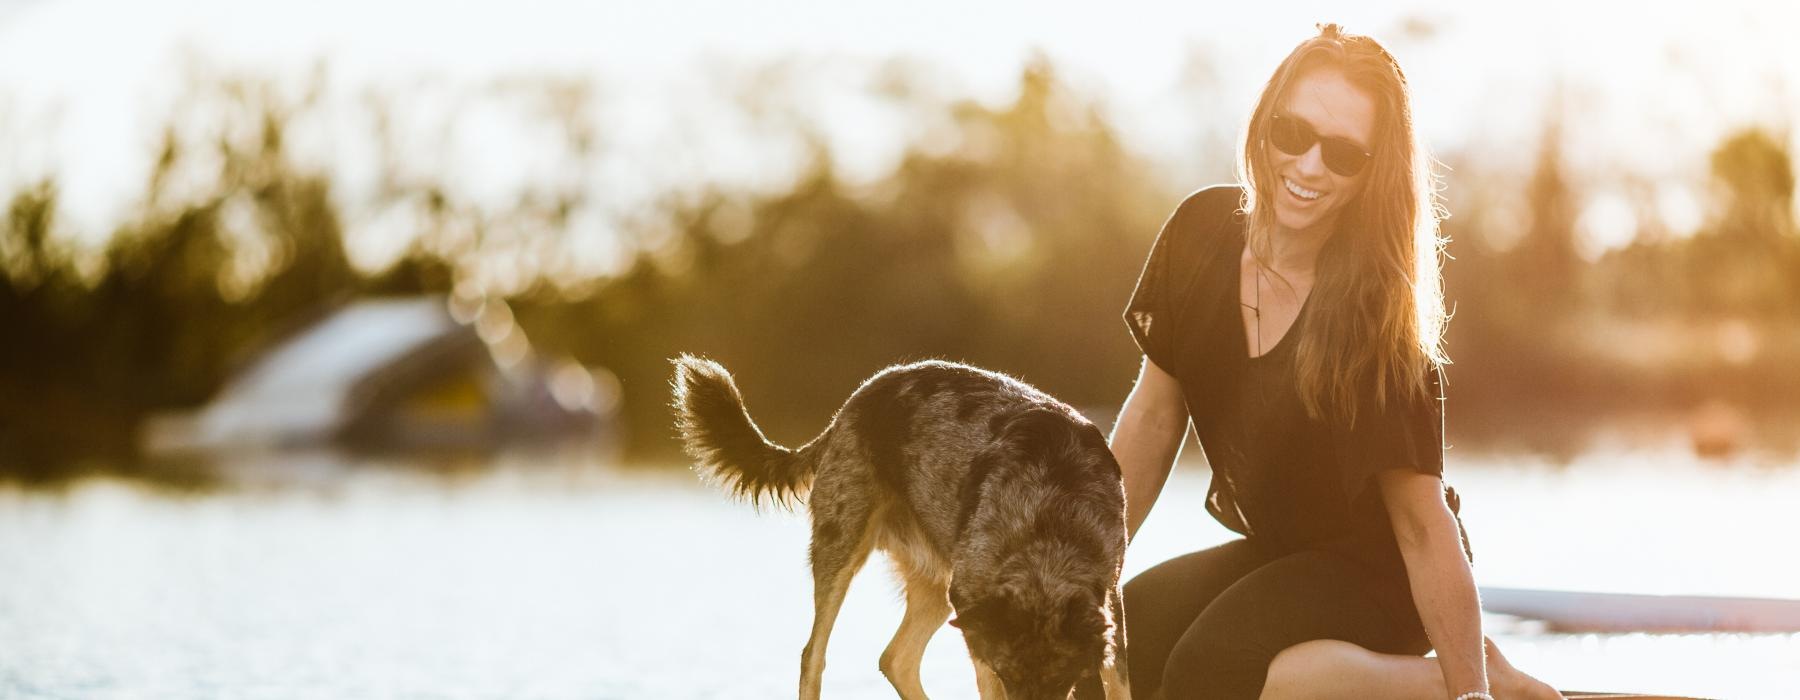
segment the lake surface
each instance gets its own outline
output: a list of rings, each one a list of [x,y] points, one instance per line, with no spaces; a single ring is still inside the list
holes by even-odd
[[[112,479],[89,479],[55,491],[0,489],[0,698],[772,698],[793,696],[811,611],[803,516],[731,502],[681,469],[625,469],[574,458],[508,457],[450,472],[327,456],[260,460],[232,470],[224,485],[190,493]],[[1556,467],[1529,458],[1453,455],[1448,474],[1463,496],[1481,585],[1598,591],[1800,598],[1800,567],[1789,552],[1800,523],[1800,466],[1752,461],[1702,463],[1675,451],[1600,451]],[[1566,635],[1491,616],[1487,628],[1517,665],[1563,688],[1653,691],[1730,698],[1800,698],[1800,635]],[[831,642],[824,694],[831,698],[894,698],[875,663],[900,617],[897,589],[885,563],[874,559],[852,587]],[[1174,554],[1226,541],[1230,535],[1201,511],[1207,471],[1183,465],[1127,558],[1128,576]],[[956,630],[945,628],[928,648],[924,684],[938,698],[974,697],[972,673]]]

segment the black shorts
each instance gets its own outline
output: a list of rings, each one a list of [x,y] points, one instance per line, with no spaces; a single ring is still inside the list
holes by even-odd
[[[1123,586],[1130,684],[1135,698],[1221,698],[1254,700],[1260,696],[1271,661],[1284,649],[1310,640],[1329,639],[1346,641],[1376,652],[1423,656],[1431,647],[1416,612],[1410,605],[1396,606],[1383,587],[1389,585],[1363,566],[1339,553],[1309,550],[1281,555],[1269,553],[1249,540],[1243,539],[1173,558],[1140,574]],[[1083,681],[1077,697],[1102,698],[1098,682]]]

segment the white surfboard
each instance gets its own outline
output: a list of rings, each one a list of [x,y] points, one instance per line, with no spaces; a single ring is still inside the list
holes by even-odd
[[[1570,632],[1742,632],[1783,633],[1800,631],[1800,600],[1701,596],[1680,596],[1563,591],[1487,587],[1479,588],[1484,611],[1544,621],[1555,631]]]

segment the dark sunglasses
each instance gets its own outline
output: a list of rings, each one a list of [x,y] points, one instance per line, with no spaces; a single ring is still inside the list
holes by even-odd
[[[1286,154],[1297,156],[1305,154],[1316,143],[1322,143],[1322,159],[1327,168],[1341,176],[1350,177],[1357,175],[1373,157],[1352,141],[1340,138],[1319,136],[1312,127],[1300,119],[1273,113],[1269,139],[1274,146]]]

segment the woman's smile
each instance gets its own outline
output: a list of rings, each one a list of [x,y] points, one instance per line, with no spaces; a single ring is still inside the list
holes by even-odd
[[[1306,188],[1301,186],[1291,179],[1283,177],[1283,180],[1285,189],[1302,203],[1310,203],[1324,196],[1325,192]]]

